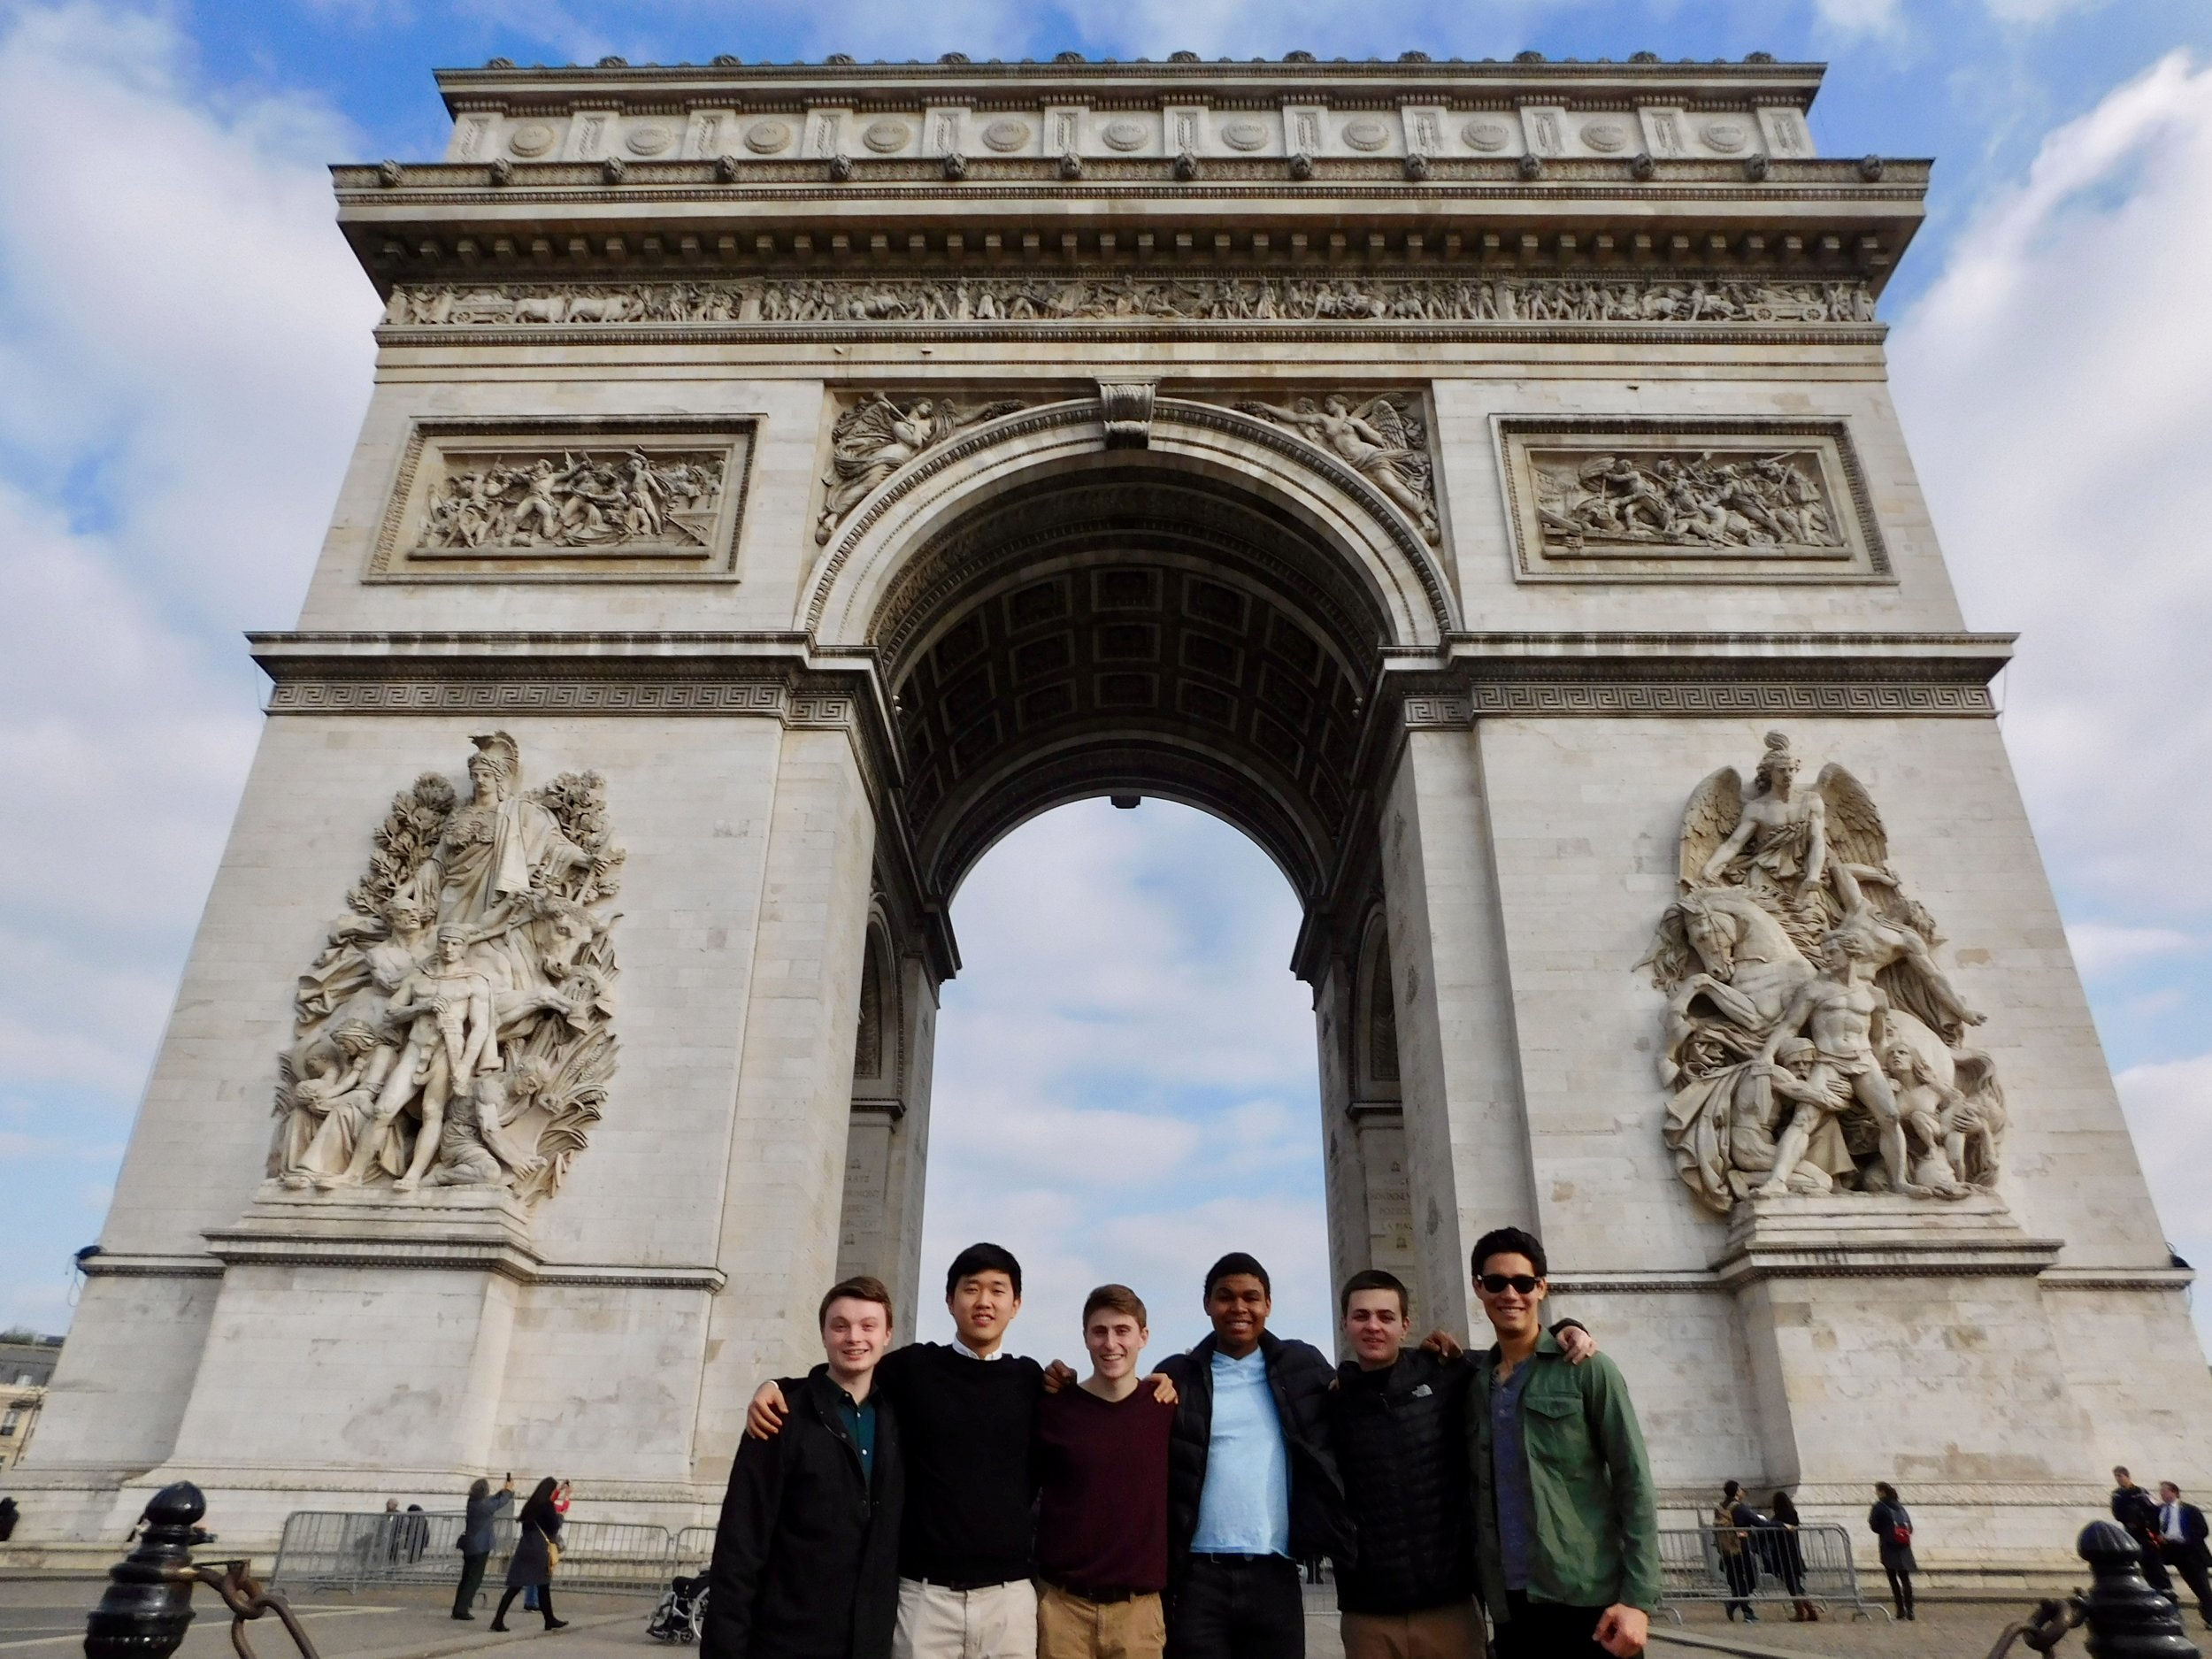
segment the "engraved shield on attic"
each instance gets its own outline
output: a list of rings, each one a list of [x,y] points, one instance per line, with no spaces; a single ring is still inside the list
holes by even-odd
[[[294,1044],[278,1058],[277,1125],[267,1171],[284,1189],[302,1194],[370,1187],[396,1195],[421,1186],[497,1189],[530,1203],[556,1193],[603,1113],[616,1059],[611,987],[617,971],[608,904],[617,894],[625,856],[608,833],[604,780],[595,772],[564,773],[534,791],[525,787],[519,747],[505,732],[474,737],[465,797],[443,773],[426,772],[397,797],[373,833],[369,865],[296,989]]]

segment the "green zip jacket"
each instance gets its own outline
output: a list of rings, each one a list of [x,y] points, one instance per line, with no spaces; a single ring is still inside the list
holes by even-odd
[[[1528,1455],[1537,1537],[1528,1595],[1534,1601],[1589,1609],[1624,1604],[1655,1612],[1662,1588],[1655,1486],[1626,1385],[1609,1356],[1595,1354],[1579,1367],[1569,1364],[1550,1331],[1542,1332],[1521,1399],[1524,1442]],[[1485,1600],[1494,1617],[1502,1618],[1508,1603],[1492,1470],[1491,1391],[1500,1357],[1496,1347],[1479,1356],[1465,1416],[1477,1513],[1478,1565]]]

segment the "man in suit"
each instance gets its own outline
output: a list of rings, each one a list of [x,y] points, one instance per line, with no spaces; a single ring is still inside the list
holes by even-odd
[[[2208,1548],[2208,1525],[2200,1508],[2183,1501],[2180,1488],[2170,1480],[2160,1484],[2158,1521],[2165,1562],[2182,1578],[2196,1598],[2200,1613],[2208,1629],[2212,1629],[2212,1548]]]
[[[2110,1498],[2110,1514],[2139,1546],[2143,1574],[2151,1587],[2163,1594],[2171,1593],[2171,1582],[2164,1563],[2157,1508],[2149,1493],[2135,1483],[2127,1467],[2116,1465],[2112,1471],[2116,1484]]]

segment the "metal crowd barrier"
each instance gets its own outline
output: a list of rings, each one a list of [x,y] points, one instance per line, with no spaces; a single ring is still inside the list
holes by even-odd
[[[466,1520],[463,1510],[388,1513],[296,1511],[287,1517],[271,1582],[295,1588],[350,1588],[397,1585],[457,1585],[462,1563],[457,1544]],[[562,1559],[553,1576],[556,1587],[659,1590],[680,1568],[677,1541],[663,1525],[571,1520],[563,1525],[558,1540]],[[486,1577],[487,1587],[497,1593],[520,1532],[511,1513],[495,1523],[494,1546]],[[704,1531],[710,1543],[712,1529],[687,1528],[686,1534]]]
[[[1663,1584],[1662,1605],[1680,1622],[1674,1603],[1739,1601],[1786,1606],[1801,1598],[1822,1607],[1848,1608],[1854,1617],[1871,1617],[1876,1607],[1865,1600],[1855,1561],[1851,1532],[1839,1523],[1809,1523],[1794,1528],[1661,1529],[1659,1535]],[[1742,1552],[1732,1558],[1724,1555],[1722,1539],[1742,1541]]]
[[[705,1571],[710,1563],[717,1528],[710,1525],[694,1525],[683,1528],[676,1534],[675,1551],[680,1571],[695,1574]]]

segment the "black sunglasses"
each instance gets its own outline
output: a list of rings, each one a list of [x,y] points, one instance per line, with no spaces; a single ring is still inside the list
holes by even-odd
[[[1501,1294],[1509,1288],[1523,1295],[1532,1294],[1542,1281],[1537,1277],[1525,1274],[1519,1275],[1485,1274],[1478,1280],[1483,1290],[1494,1295]]]

